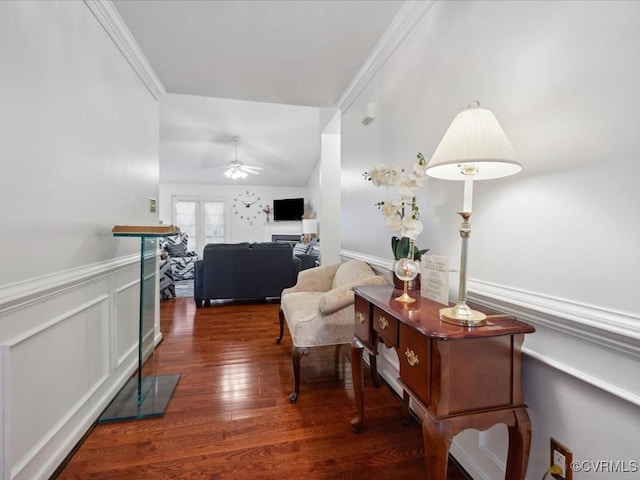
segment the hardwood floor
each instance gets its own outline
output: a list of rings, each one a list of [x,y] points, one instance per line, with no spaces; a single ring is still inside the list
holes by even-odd
[[[182,374],[164,417],[96,425],[64,467],[52,478],[67,479],[203,479],[212,480],[283,479],[425,479],[422,435],[419,424],[403,425],[400,416],[400,400],[388,387],[373,388],[369,377],[365,378],[366,421],[364,430],[358,434],[351,432],[349,421],[355,412],[348,347],[343,347],[336,364],[333,347],[314,349],[301,363],[302,384],[298,404],[290,405],[287,399],[293,385],[290,336],[286,330],[281,346],[274,343],[278,333],[278,304],[229,304],[196,309],[192,299],[180,298],[161,302],[161,328],[165,338],[145,367],[146,374]],[[450,464],[448,480],[468,479]]]

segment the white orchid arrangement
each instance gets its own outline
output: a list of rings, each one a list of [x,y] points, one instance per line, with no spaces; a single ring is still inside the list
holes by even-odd
[[[379,163],[375,164],[372,170],[363,174],[366,180],[371,181],[374,186],[388,188],[397,186],[400,198],[396,200],[378,202],[376,205],[383,215],[385,219],[386,226],[391,230],[399,233],[400,237],[392,236],[392,249],[396,260],[407,258],[411,249],[415,260],[420,260],[421,255],[429,250],[420,250],[412,244],[423,229],[423,225],[419,218],[421,214],[417,205],[416,196],[418,189],[422,187],[426,178],[426,169],[427,163],[422,154],[418,152],[417,160],[413,165],[411,173],[406,172],[400,168]]]

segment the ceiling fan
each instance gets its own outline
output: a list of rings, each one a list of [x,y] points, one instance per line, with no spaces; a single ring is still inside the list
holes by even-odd
[[[226,177],[234,180],[247,178],[248,174],[256,175],[260,173],[263,167],[245,165],[240,161],[238,159],[237,152],[239,137],[235,136],[231,139],[235,142],[235,159],[226,165],[218,166],[213,168],[226,168],[224,173]]]

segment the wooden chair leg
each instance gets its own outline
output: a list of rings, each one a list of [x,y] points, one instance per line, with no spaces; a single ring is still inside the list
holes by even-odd
[[[281,343],[283,337],[284,325],[285,318],[283,312],[280,308],[279,313],[279,336],[276,340],[276,343],[279,344]]]
[[[294,375],[294,390],[289,396],[289,403],[296,403],[298,397],[300,386],[300,361],[301,357],[309,354],[309,349],[305,347],[298,347],[294,346],[292,349],[292,359]]]

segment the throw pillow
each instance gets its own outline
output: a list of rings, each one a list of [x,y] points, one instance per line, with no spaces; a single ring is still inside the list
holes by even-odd
[[[165,247],[170,257],[183,257],[188,256],[186,250],[185,246],[181,244],[167,244]]]
[[[305,254],[308,252],[309,248],[309,244],[299,243],[298,243],[294,246],[293,251],[294,256],[295,255],[300,254]]]

